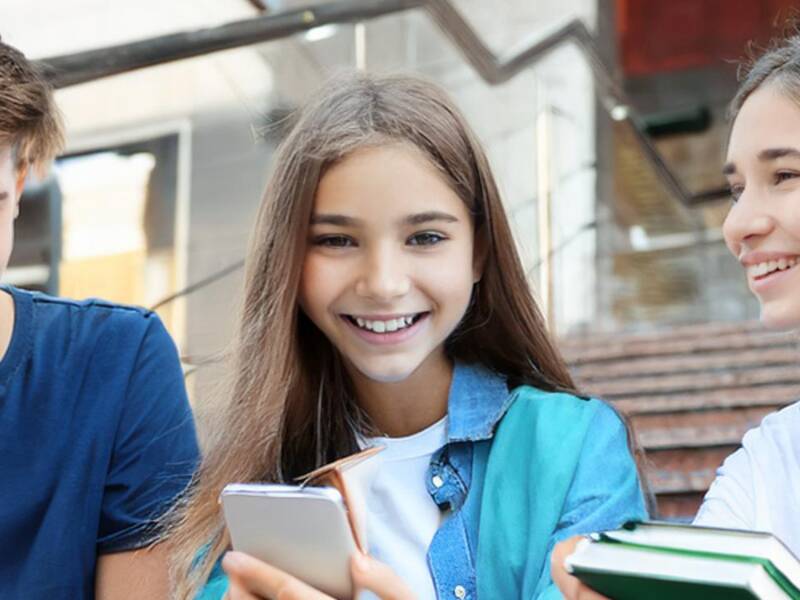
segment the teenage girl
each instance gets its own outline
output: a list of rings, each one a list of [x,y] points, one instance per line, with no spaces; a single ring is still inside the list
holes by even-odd
[[[354,583],[381,598],[560,598],[550,579],[549,554],[555,542],[574,534],[616,527],[628,519],[645,517],[643,498],[624,424],[607,404],[579,396],[531,295],[486,156],[458,110],[440,88],[415,78],[359,76],[333,81],[304,108],[279,152],[257,221],[248,265],[231,394],[220,408],[205,459],[173,539],[178,598],[244,598],[324,598],[320,592],[251,557],[229,550],[230,542],[216,498],[227,482],[286,481],[377,441],[386,446],[380,470],[367,493],[369,556],[356,556],[351,564]]]
[[[745,271],[749,287],[761,304],[761,320],[767,327],[794,330],[800,327],[800,35],[782,41],[755,62],[748,71],[732,104],[733,121],[724,173],[731,187],[732,206],[723,227],[726,243]],[[764,418],[761,426],[745,434],[741,449],[726,459],[708,493],[696,519],[697,524],[754,529],[772,532],[800,557],[800,402]]]
[[[776,44],[747,69],[731,106],[732,127],[723,171],[731,187],[732,206],[722,227],[727,247],[743,266],[749,287],[761,304],[761,321],[769,328],[794,330],[800,328],[800,36],[794,36]],[[726,459],[708,492],[695,520],[700,525],[768,531],[779,538],[800,557],[800,406],[798,402],[766,417],[762,424],[745,435],[740,449]],[[572,599],[602,598],[565,573],[560,560],[574,548],[574,539],[558,546],[553,573],[566,597]]]

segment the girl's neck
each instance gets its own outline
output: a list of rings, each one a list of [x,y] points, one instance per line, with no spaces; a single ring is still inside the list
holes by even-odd
[[[10,343],[14,327],[15,318],[14,301],[11,295],[3,290],[0,290],[0,361],[3,359]]]
[[[390,437],[405,437],[423,430],[440,420],[447,414],[449,390],[453,372],[453,364],[443,351],[439,354],[430,356],[407,378],[402,381],[394,383],[379,382],[369,379],[354,369],[349,369],[360,405],[367,413],[378,430],[383,434]]]

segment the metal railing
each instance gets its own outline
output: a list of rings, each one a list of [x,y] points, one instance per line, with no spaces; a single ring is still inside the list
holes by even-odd
[[[491,85],[501,84],[543,59],[551,51],[567,43],[574,43],[588,61],[601,104],[615,120],[629,123],[644,157],[668,190],[684,205],[689,206],[703,200],[703,195],[693,196],[683,185],[654,146],[640,118],[602,60],[594,37],[581,19],[573,18],[544,36],[533,35],[510,54],[498,57],[491,51],[476,32],[448,0],[341,0],[275,14],[268,14],[215,27],[171,34],[119,45],[42,59],[40,63],[47,77],[54,87],[62,88],[134,70],[223,50],[279,39],[327,24],[360,22],[395,13],[416,9],[424,9],[485,82]]]

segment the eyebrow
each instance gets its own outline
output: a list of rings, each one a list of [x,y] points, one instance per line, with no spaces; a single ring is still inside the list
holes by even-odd
[[[9,196],[8,192],[0,192],[0,201],[2,201],[6,200]]]
[[[358,224],[360,220],[349,216],[336,214],[314,214],[311,218],[311,225],[324,224],[340,226],[352,226]]]
[[[763,162],[772,161],[784,157],[800,158],[800,150],[790,147],[781,147],[779,148],[769,148],[761,151],[758,155],[758,159]],[[723,165],[722,174],[726,176],[734,174],[738,171],[734,162],[730,162]]]
[[[401,220],[403,224],[412,225],[419,225],[436,221],[448,222],[449,223],[458,222],[458,218],[448,213],[437,211],[429,211],[410,215]],[[311,225],[325,224],[345,227],[358,225],[362,223],[361,219],[339,214],[316,214],[311,216]]]
[[[458,218],[448,213],[437,211],[429,211],[427,212],[419,213],[408,216],[404,220],[405,223],[411,225],[419,225],[430,222],[437,221],[447,222],[449,223],[458,222]]]

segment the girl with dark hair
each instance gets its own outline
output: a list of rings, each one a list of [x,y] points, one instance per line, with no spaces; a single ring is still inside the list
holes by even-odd
[[[381,598],[520,598],[559,597],[546,567],[554,542],[574,534],[615,527],[646,512],[625,425],[610,407],[597,400],[580,397],[530,293],[488,161],[477,140],[449,98],[435,86],[415,78],[358,76],[337,79],[305,107],[281,148],[259,214],[247,266],[246,284],[230,395],[220,407],[206,456],[192,491],[180,509],[172,540],[177,598],[220,598],[227,588],[231,598],[322,598],[321,593],[253,558],[228,550],[230,542],[216,498],[227,482],[286,481],[377,441],[385,446],[383,462],[367,496],[370,555],[353,559],[353,583]]]
[[[724,238],[729,249],[742,265],[750,288],[761,304],[761,320],[769,328],[800,329],[800,36],[795,35],[779,42],[742,72],[741,85],[730,107],[731,129],[723,172],[730,183],[732,205],[723,227]],[[724,461],[693,523],[700,525],[772,532],[800,557],[800,406],[798,402],[766,417],[759,427],[745,433],[741,448]],[[561,566],[564,557],[573,551],[576,539],[560,543],[554,553],[553,576],[567,599],[588,600],[603,598],[566,573]]]
[[[726,243],[745,271],[749,287],[761,304],[761,320],[769,328],[800,329],[800,36],[795,35],[780,42],[754,62],[746,72],[739,90],[731,105],[732,124],[724,173],[730,184],[733,203],[723,228]],[[800,557],[800,406],[798,402],[766,417],[758,427],[745,434],[741,448],[725,460],[707,494],[695,520],[696,524],[771,531]]]

